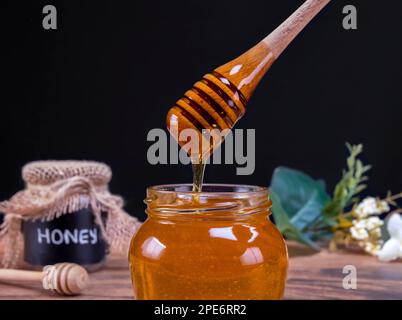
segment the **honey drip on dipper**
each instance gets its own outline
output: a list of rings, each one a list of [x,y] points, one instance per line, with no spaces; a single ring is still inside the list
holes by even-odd
[[[235,59],[217,68],[212,72],[204,75],[202,79],[194,84],[192,88],[185,93],[167,113],[167,125],[170,132],[175,132],[174,136],[186,129],[193,129],[198,135],[198,143],[177,140],[179,144],[190,156],[193,167],[193,191],[198,192],[202,191],[202,183],[206,160],[210,155],[223,141],[222,135],[211,144],[211,136],[206,136],[203,131],[217,129],[221,131],[227,129],[232,129],[236,123],[245,113],[247,104],[259,82],[273,63],[283,51],[313,18],[328,4],[331,0],[308,0],[276,29],[259,43]]]

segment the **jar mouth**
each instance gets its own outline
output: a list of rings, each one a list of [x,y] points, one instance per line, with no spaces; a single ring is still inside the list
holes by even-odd
[[[247,185],[225,184],[221,184],[207,183],[203,184],[201,192],[196,192],[192,191],[192,184],[186,183],[188,184],[172,184],[160,185],[148,187],[148,190],[152,190],[160,193],[164,193],[175,192],[187,194],[207,195],[212,193],[232,195],[240,195],[261,193],[267,194],[269,188],[259,186]]]
[[[213,219],[246,218],[256,213],[263,212],[268,213],[271,205],[268,195],[268,188],[264,187],[248,185],[222,184],[208,184],[204,184],[201,192],[196,192],[192,191],[192,184],[172,184],[152,186],[147,189],[147,198],[144,200],[147,205],[147,212],[149,216],[153,216],[169,218]]]

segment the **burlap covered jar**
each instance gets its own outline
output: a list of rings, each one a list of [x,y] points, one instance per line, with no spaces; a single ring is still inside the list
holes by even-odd
[[[60,260],[59,254],[62,250],[73,245],[78,241],[86,246],[98,240],[93,236],[99,231],[100,240],[104,242],[104,247],[109,252],[121,253],[127,255],[130,239],[137,230],[140,224],[137,219],[129,215],[122,209],[123,201],[121,197],[111,194],[107,188],[112,176],[111,169],[106,165],[98,162],[80,161],[38,161],[29,163],[22,169],[22,177],[26,184],[25,189],[17,193],[8,201],[0,202],[0,212],[5,214],[3,223],[0,227],[0,246],[3,250],[0,265],[5,268],[16,267],[24,264],[24,260],[34,259],[40,261],[45,253],[38,247],[37,252],[24,253],[24,236],[29,237],[32,228],[38,225],[46,229],[38,230],[39,245],[46,241],[53,240],[48,248],[52,248],[50,260]],[[92,221],[96,226],[96,230],[63,230],[64,226],[56,230],[50,229],[54,233],[49,233],[49,222],[59,225],[62,219],[69,219],[71,224],[71,217],[75,217],[72,221],[78,225]],[[29,239],[25,239],[25,247],[32,245]],[[83,255],[92,256],[87,251]],[[92,249],[87,246],[86,250]]]

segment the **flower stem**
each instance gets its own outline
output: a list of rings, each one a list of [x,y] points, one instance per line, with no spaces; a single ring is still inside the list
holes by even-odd
[[[384,199],[382,200],[384,201],[388,201],[386,202],[397,200],[401,198],[402,198],[402,192],[401,192],[399,193],[398,193],[394,195],[389,196]]]

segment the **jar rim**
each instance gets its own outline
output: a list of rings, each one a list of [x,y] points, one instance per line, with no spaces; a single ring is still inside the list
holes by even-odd
[[[203,191],[199,192],[192,191],[192,184],[169,184],[152,186],[147,189],[147,198],[144,200],[148,207],[146,211],[149,216],[155,216],[169,218],[192,218],[190,219],[206,218],[211,219],[246,218],[259,212],[264,212],[271,207],[271,202],[268,195],[268,188],[250,185],[220,184],[207,183],[203,185]]]
[[[201,192],[192,191],[192,184],[188,183],[183,184],[172,184],[156,185],[146,188],[150,191],[161,193],[168,193],[172,192],[186,194],[194,194],[201,195],[216,194],[237,195],[250,194],[254,195],[261,194],[268,194],[268,188],[266,187],[250,185],[234,184],[229,184],[207,183],[203,184]],[[222,189],[220,190],[210,190],[212,189]]]

